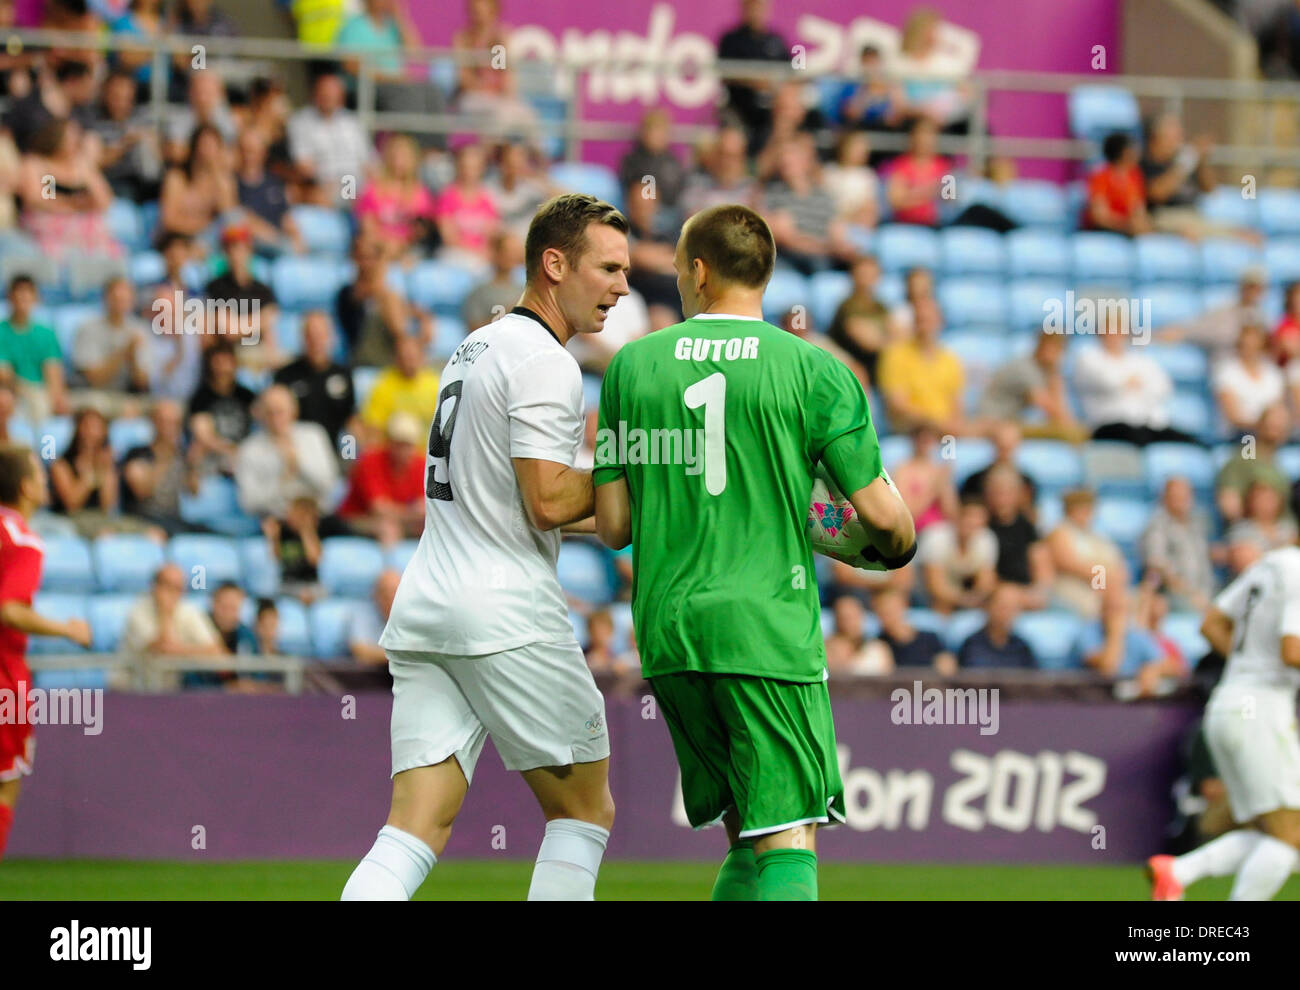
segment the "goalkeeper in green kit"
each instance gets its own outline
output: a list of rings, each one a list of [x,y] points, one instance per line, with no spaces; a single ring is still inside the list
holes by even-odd
[[[597,533],[611,549],[633,544],[633,614],[643,668],[670,730],[681,773],[686,812],[693,827],[724,823],[731,845],[712,892],[715,900],[816,900],[816,826],[844,819],[813,554],[805,529],[815,468],[820,461],[872,535],[863,557],[890,570],[905,565],[916,552],[912,516],[886,480],[865,394],[853,374],[832,355],[762,320],[761,301],[775,263],[774,239],[764,219],[747,207],[726,204],[694,215],[683,228],[674,259],[686,321],[625,345],[608,366],[602,389],[594,471]]]

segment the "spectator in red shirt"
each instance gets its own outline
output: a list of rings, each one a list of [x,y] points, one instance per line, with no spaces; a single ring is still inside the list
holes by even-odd
[[[386,442],[369,449],[359,458],[351,475],[349,491],[338,512],[356,532],[374,536],[382,543],[390,545],[405,537],[418,537],[423,530],[426,458],[421,445],[421,425],[408,413],[393,413],[387,424]]]
[[[1284,315],[1272,333],[1270,341],[1270,350],[1280,365],[1285,365],[1300,353],[1300,281],[1294,281],[1287,284],[1284,294]]]
[[[1149,232],[1152,228],[1146,205],[1145,181],[1138,163],[1138,151],[1130,137],[1120,131],[1108,135],[1103,144],[1104,164],[1089,177],[1087,188],[1088,197],[1084,219],[1086,227],[1096,230],[1110,231],[1133,236]]]
[[[944,176],[951,174],[952,168],[948,159],[936,153],[937,127],[929,118],[918,118],[910,125],[908,150],[897,158],[884,170],[887,178],[886,195],[892,211],[892,222],[934,226],[939,225],[939,204]]]

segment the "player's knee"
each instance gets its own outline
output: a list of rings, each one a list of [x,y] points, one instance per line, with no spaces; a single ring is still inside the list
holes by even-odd
[[[579,794],[567,795],[555,803],[554,807],[548,809],[547,819],[570,818],[596,825],[608,830],[612,829],[615,813],[612,797],[607,789],[603,795],[587,795]]]

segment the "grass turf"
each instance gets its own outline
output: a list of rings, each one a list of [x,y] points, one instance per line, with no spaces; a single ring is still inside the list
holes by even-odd
[[[354,864],[338,861],[189,863],[142,861],[87,861],[7,860],[0,864],[0,900],[336,900]],[[1140,867],[1024,866],[829,863],[821,865],[819,881],[822,900],[1144,900],[1149,893]],[[695,900],[708,898],[716,863],[609,861],[602,866],[596,897],[603,900]],[[417,900],[520,900],[526,895],[532,862],[476,860],[440,863],[417,896]],[[1199,882],[1188,892],[1188,900],[1220,900],[1227,897],[1231,878]],[[1278,899],[1300,900],[1300,877],[1292,877]]]

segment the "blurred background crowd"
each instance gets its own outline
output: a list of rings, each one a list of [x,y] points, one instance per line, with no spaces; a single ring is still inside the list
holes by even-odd
[[[671,111],[651,108],[615,166],[568,160],[541,124],[553,108],[522,93],[514,68],[450,62],[414,83],[401,66],[423,43],[402,0],[295,0],[286,7],[302,44],[313,46],[300,99],[258,60],[173,53],[163,60],[110,43],[13,46],[0,53],[0,268],[7,294],[0,323],[0,440],[32,444],[48,467],[54,504],[36,521],[48,547],[42,610],[90,619],[97,652],[161,655],[283,654],[383,666],[378,640],[401,572],[423,528],[425,447],[442,365],[469,332],[509,310],[522,292],[523,238],[536,207],[559,190],[594,192],[624,208],[631,225],[631,288],[597,337],[572,343],[586,383],[590,464],[601,373],[620,346],[681,319],[671,258],[682,220],[708,205],[741,201],[763,212],[776,236],[780,263],[764,304],[771,321],[840,357],[867,389],[887,467],[916,518],[920,552],[907,569],[879,576],[818,559],[831,676],[879,676],[902,668],[1012,670],[1109,678],[1124,697],[1169,693],[1206,654],[1198,615],[1218,589],[1261,554],[1295,540],[1300,447],[1300,191],[1266,186],[1246,192],[1211,166],[1214,134],[1189,134],[1175,111],[1143,116],[1133,95],[1110,85],[1080,87],[1068,97],[1072,137],[1090,142],[1091,158],[1064,182],[1021,177],[1012,157],[972,160],[939,152],[940,139],[970,134],[976,104],[931,9],[905,11],[899,51],[864,45],[852,78],[726,78],[715,124],[693,145],[674,141]],[[630,613],[630,556],[568,537],[559,562],[575,628],[594,668],[640,677]],[[151,39],[240,36],[240,23],[207,0],[44,0],[46,28]],[[790,44],[769,26],[769,3],[744,0],[718,46],[719,58],[789,63]],[[455,5],[457,51],[487,52],[509,36],[493,0]],[[357,100],[368,87],[380,111],[477,119],[483,127],[446,133],[369,129]],[[1267,67],[1287,65],[1298,6],[1279,5]],[[185,685],[275,691],[276,677],[187,673]],[[0,27],[15,24],[14,0],[0,0]]]

